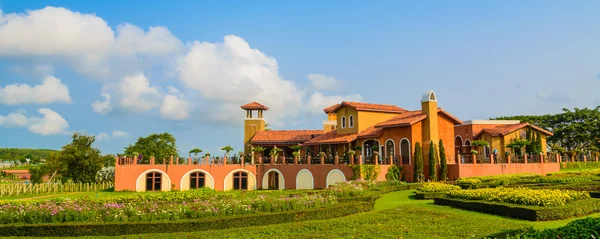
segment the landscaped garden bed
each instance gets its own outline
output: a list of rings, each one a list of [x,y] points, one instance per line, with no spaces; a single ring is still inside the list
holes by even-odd
[[[556,220],[587,215],[600,211],[600,200],[590,198],[589,194],[585,192],[581,192],[558,190],[537,190],[525,188],[487,188],[483,189],[461,190],[451,191],[446,198],[434,198],[435,204],[445,205],[475,211],[504,216],[534,221],[539,221]]]
[[[511,230],[497,233],[486,238],[495,239],[545,239],[550,238],[571,239],[594,238],[600,238],[600,218],[587,218],[576,220],[562,227],[542,230],[525,229],[523,230]]]
[[[458,186],[453,185],[444,183],[432,182],[422,184],[415,193],[415,198],[420,200],[425,199],[432,199],[438,197],[444,197],[449,193],[452,191],[456,190],[460,190],[462,189]]]

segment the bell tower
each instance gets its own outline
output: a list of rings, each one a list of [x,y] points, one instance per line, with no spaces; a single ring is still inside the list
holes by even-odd
[[[438,116],[437,97],[433,91],[428,91],[423,94],[421,102],[422,112],[427,115],[423,123],[422,129],[423,131],[422,145],[423,145],[422,149],[424,162],[425,165],[428,165],[428,161],[429,149],[432,142],[437,144],[439,140],[438,120]]]
[[[263,112],[269,109],[265,106],[256,102],[251,102],[240,107],[246,111],[246,115],[244,123],[244,152],[245,154],[249,153],[250,149],[250,142],[256,133],[260,131],[265,130],[265,122],[263,118]]]

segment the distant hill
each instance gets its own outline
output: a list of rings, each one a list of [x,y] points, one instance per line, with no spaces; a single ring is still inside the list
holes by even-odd
[[[6,161],[21,160],[29,157],[33,161],[38,161],[39,159],[46,158],[53,152],[58,152],[58,150],[44,149],[34,149],[14,148],[0,148],[0,161]]]

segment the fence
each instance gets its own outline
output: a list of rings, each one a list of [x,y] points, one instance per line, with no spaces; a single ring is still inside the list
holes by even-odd
[[[59,192],[88,192],[99,191],[114,187],[114,183],[110,182],[105,182],[101,183],[64,183],[66,184],[59,183],[47,184],[49,183],[37,184],[0,184],[0,196],[12,196],[30,194],[56,193]]]

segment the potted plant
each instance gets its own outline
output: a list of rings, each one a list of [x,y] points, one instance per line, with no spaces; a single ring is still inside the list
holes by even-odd
[[[475,155],[479,154],[479,151],[472,149],[470,152],[471,155]]]
[[[378,155],[379,153],[379,145],[373,145],[371,148],[374,155]]]

